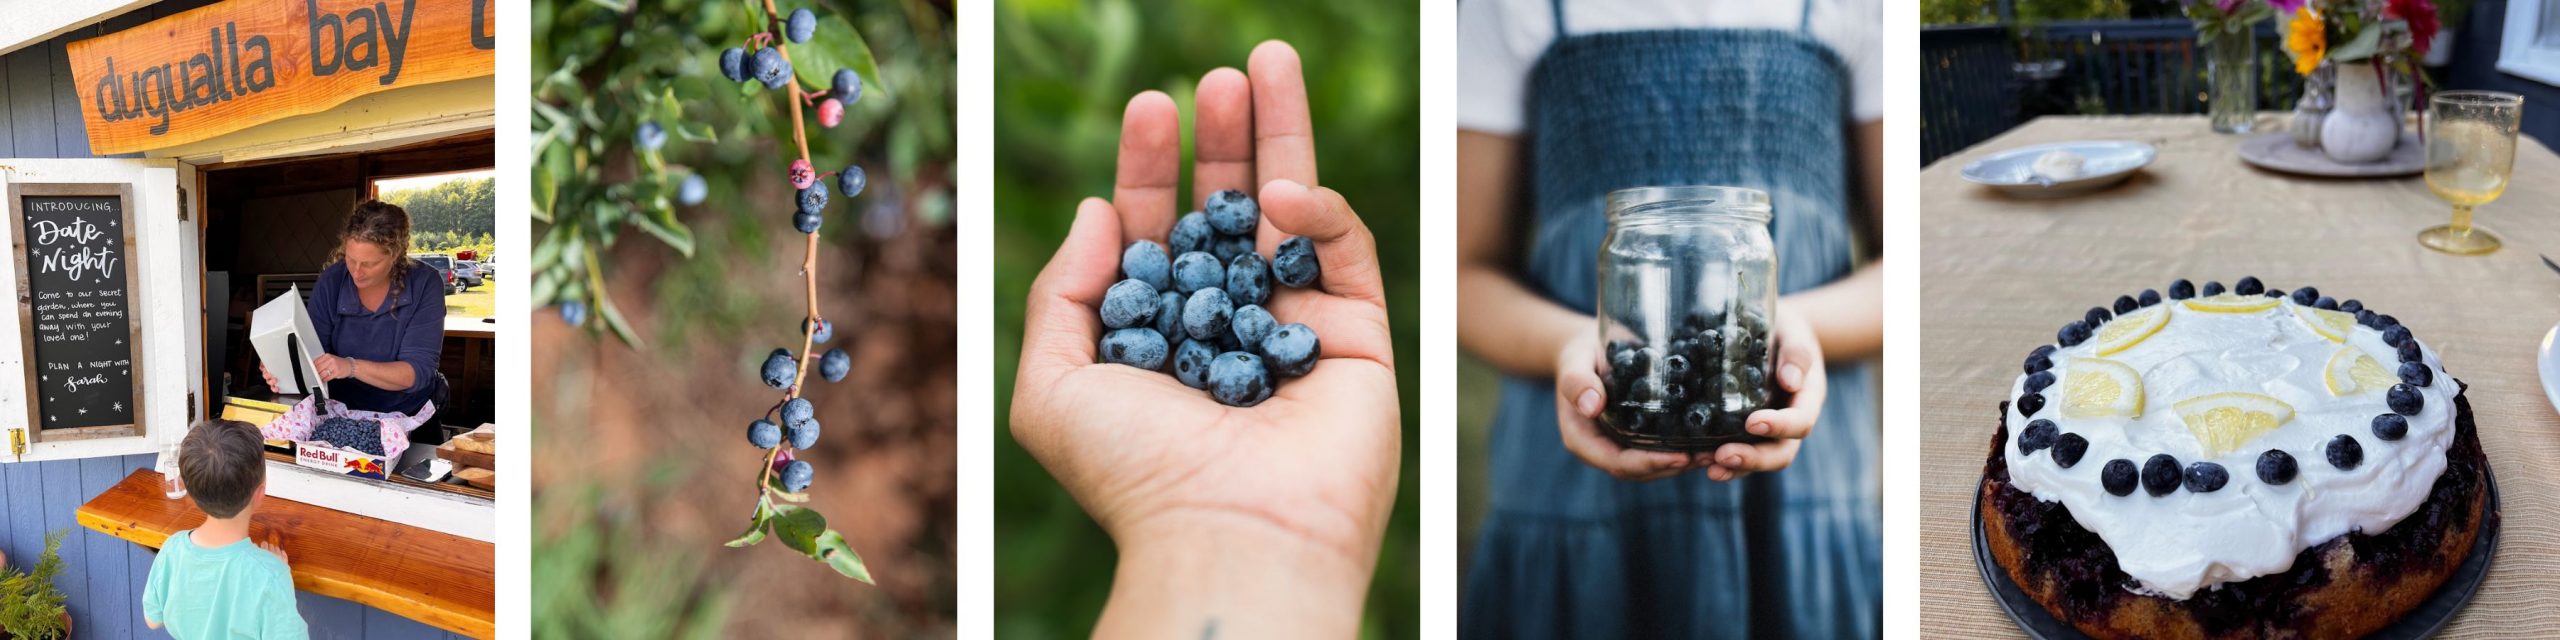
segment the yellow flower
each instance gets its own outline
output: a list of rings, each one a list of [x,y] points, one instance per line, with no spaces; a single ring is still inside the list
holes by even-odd
[[[2314,72],[2326,55],[2325,26],[2319,15],[2307,5],[2297,10],[2296,14],[2289,22],[2284,44],[2296,64],[2298,74],[2307,76]]]

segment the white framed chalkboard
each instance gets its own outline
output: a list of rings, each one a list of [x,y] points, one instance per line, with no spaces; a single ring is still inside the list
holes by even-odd
[[[4,195],[13,206],[7,223],[12,231],[21,343],[30,347],[24,358],[27,408],[32,441],[45,442],[144,435],[142,382],[145,370],[138,346],[141,342],[139,256],[134,251],[134,186],[128,183],[12,183]]]

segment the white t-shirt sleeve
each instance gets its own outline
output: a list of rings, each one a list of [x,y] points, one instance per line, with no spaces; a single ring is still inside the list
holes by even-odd
[[[1858,123],[1881,120],[1882,104],[1883,48],[1881,42],[1881,8],[1877,0],[1852,0],[1839,6],[1849,14],[1834,22],[1852,31],[1853,37],[1832,40],[1845,48],[1840,52],[1849,72],[1852,120]]]
[[[1458,128],[1502,135],[1515,135],[1525,128],[1526,93],[1532,66],[1552,39],[1552,18],[1541,12],[1517,11],[1514,7],[1520,0],[1463,0],[1459,6],[1456,60],[1455,120]]]

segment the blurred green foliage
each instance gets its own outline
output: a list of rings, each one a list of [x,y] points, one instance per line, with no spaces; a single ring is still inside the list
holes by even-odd
[[[544,524],[533,542],[533,636],[552,638],[717,638],[734,600],[705,577],[703,550],[647,536],[651,528],[636,522],[639,505],[681,479],[682,473],[671,465],[660,465],[644,480],[621,482],[608,493],[602,480],[588,479],[536,493],[534,513]],[[646,562],[628,562],[633,558],[647,558]]]
[[[1122,111],[1129,98],[1142,90],[1163,90],[1182,106],[1187,170],[1192,97],[1199,76],[1222,65],[1242,69],[1253,46],[1268,39],[1288,41],[1302,57],[1319,156],[1319,182],[1346,195],[1377,238],[1389,297],[1404,423],[1401,471],[1396,506],[1364,611],[1363,636],[1400,638],[1418,635],[1418,373],[1421,368],[1416,325],[1419,184],[1418,5],[1350,0],[1280,3],[1245,0],[1007,0],[996,5],[995,273],[997,417],[1007,417],[1028,288],[1068,230],[1078,199],[1111,194]],[[996,431],[996,634],[1000,637],[1081,637],[1088,634],[1105,601],[1115,561],[1113,544],[999,424]]]
[[[641,232],[689,257],[698,251],[766,253],[799,248],[789,224],[792,114],[781,91],[727,81],[718,66],[720,52],[762,29],[760,0],[556,0],[532,4],[533,134],[532,208],[537,241],[531,251],[531,302],[539,307],[578,300],[589,304],[592,327],[608,328],[627,341],[639,342],[602,286],[606,268],[596,258],[622,236]],[[939,227],[950,219],[955,52],[948,2],[916,0],[780,1],[773,3],[782,12],[810,6],[821,16],[817,39],[790,46],[803,87],[824,91],[835,68],[852,67],[863,74],[864,92],[836,128],[821,128],[812,108],[803,108],[811,161],[821,173],[861,163],[871,185],[858,199],[835,194],[822,235],[830,241],[897,234],[913,219]],[[656,304],[703,311],[661,329],[676,334],[700,319],[734,327],[754,311],[738,300],[701,300],[698,296],[660,295]],[[720,289],[721,270],[706,264],[658,284],[673,294]],[[655,121],[667,130],[670,140],[658,153],[637,152],[632,141],[641,123]],[[687,175],[703,175],[711,195],[701,206],[678,207],[675,190]],[[715,215],[728,218],[719,237],[694,238],[694,225]]]
[[[2112,19],[2129,17],[2135,4],[2177,4],[2166,0],[1921,0],[1921,24],[1928,25],[1986,23],[1999,22],[1998,7],[2004,1],[2010,3],[2018,23],[2030,24],[2044,21]],[[2168,10],[2168,15],[2177,15],[2173,5]]]

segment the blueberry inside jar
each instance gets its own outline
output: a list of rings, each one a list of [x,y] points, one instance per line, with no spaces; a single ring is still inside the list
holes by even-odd
[[[1770,206],[1765,192],[1735,187],[1693,186],[1624,189],[1608,197],[1609,229],[1599,257],[1597,315],[1603,351],[1598,367],[1606,399],[1600,420],[1605,433],[1626,447],[1688,452],[1707,451],[1726,443],[1766,441],[1744,429],[1747,415],[1773,402],[1770,318],[1776,299],[1777,260],[1769,232]]]

